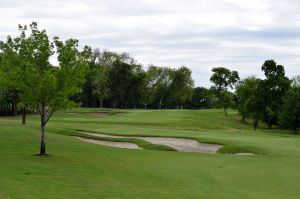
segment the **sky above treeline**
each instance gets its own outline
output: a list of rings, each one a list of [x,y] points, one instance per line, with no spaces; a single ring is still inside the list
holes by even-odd
[[[31,0],[24,1],[10,0],[0,0],[0,39],[4,40],[7,35],[18,35],[17,24],[29,24],[33,21],[38,22],[40,28],[46,29],[51,38],[56,35],[63,39],[72,38],[80,39],[80,45],[89,45],[94,48],[105,49],[120,52],[127,52],[139,62],[146,67],[150,64],[161,66],[179,67],[185,65],[192,69],[195,86],[202,86],[209,87],[211,84],[209,80],[212,67],[223,66],[234,70],[238,70],[242,78],[253,74],[262,77],[261,66],[265,60],[272,59],[285,66],[286,74],[290,77],[300,75],[300,0],[253,0],[249,1],[241,0],[100,0]]]

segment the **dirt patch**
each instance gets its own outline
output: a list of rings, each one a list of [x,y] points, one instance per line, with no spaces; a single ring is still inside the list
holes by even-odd
[[[173,148],[179,151],[186,152],[196,152],[211,153],[215,153],[217,152],[219,148],[223,147],[223,145],[210,144],[200,143],[195,140],[191,139],[179,138],[175,138],[155,137],[144,137],[138,136],[134,137],[130,136],[117,136],[102,134],[97,133],[81,132],[83,133],[94,136],[102,137],[127,138],[135,138],[144,140],[149,142],[153,144],[159,144],[168,146]]]
[[[141,148],[137,145],[133,143],[127,142],[118,142],[108,141],[96,140],[84,138],[78,137],[78,139],[80,139],[82,141],[95,144],[114,147],[120,148],[135,149],[143,149]]]

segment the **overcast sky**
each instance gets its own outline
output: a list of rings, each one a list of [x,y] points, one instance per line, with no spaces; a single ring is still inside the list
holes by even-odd
[[[260,67],[265,60],[272,59],[285,66],[286,72],[289,77],[300,75],[300,0],[253,0],[249,1],[241,0],[79,0],[28,0],[24,1],[10,0],[0,0],[0,39],[5,39],[7,35],[17,35],[17,24],[28,24],[32,21],[38,22],[40,28],[46,29],[51,37],[55,35],[65,39],[70,37],[79,39],[82,45],[89,45],[95,48],[106,49],[121,52],[128,52],[141,63],[146,66],[152,64],[164,66],[177,67],[184,65],[192,69],[196,86],[209,86],[210,71],[212,67],[223,66],[239,71],[241,78],[254,74],[263,77]]]

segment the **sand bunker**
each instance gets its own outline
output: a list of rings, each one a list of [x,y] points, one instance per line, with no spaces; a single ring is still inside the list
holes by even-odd
[[[127,142],[117,142],[107,141],[97,140],[89,139],[78,137],[80,140],[85,142],[101,145],[115,147],[119,148],[136,149],[143,149],[141,148],[137,145],[133,143]]]
[[[129,136],[116,136],[103,134],[86,132],[81,132],[83,133],[94,136],[103,137],[126,138],[135,138],[144,140],[149,142],[153,144],[159,144],[168,146],[173,148],[179,151],[186,152],[196,152],[211,153],[215,153],[219,150],[218,149],[222,147],[222,145],[210,144],[200,143],[195,140],[191,139],[177,138],[154,137],[143,137],[139,136],[135,137]]]

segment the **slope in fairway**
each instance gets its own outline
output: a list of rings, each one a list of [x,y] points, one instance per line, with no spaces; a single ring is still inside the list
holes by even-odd
[[[300,137],[276,130],[266,130],[263,125],[258,132],[252,130],[251,123],[241,123],[235,111],[229,112],[230,117],[224,118],[222,110],[202,110],[198,111],[186,110],[152,111],[140,110],[130,111],[116,110],[125,113],[100,116],[96,114],[69,114],[65,112],[58,112],[49,123],[47,129],[47,151],[50,155],[43,157],[32,155],[38,152],[40,139],[39,120],[38,116],[29,116],[27,125],[22,126],[19,117],[0,117],[0,198],[222,198],[235,199],[243,198],[268,199],[285,198],[294,199],[299,198],[300,192],[300,174],[299,170],[300,160]],[[109,133],[118,135],[163,136],[188,137],[206,142],[226,144],[225,152],[248,149],[264,154],[253,156],[237,156],[219,153],[215,154],[195,153],[185,153],[169,151],[122,149],[92,144],[83,142],[76,138],[68,135],[76,129]],[[75,109],[69,112],[96,112],[98,109]]]

